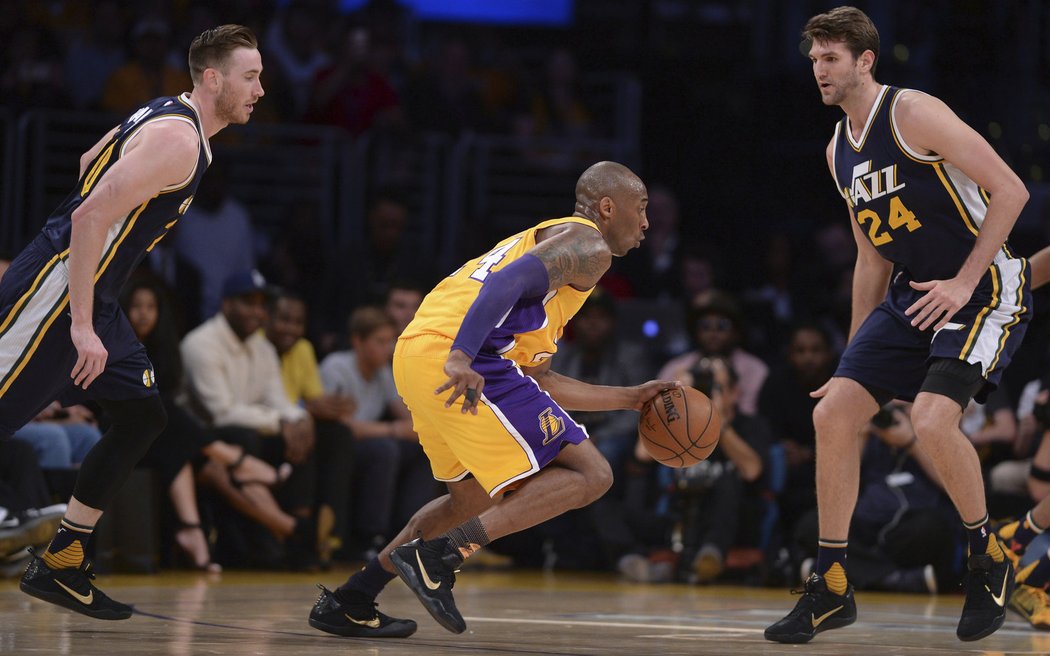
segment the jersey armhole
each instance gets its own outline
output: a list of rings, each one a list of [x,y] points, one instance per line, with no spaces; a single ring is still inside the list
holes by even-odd
[[[187,117],[176,114],[168,114],[147,119],[137,126],[129,136],[125,139],[120,148],[119,156],[123,157],[127,147],[140,133],[143,128],[150,123],[165,120],[178,120],[183,121],[192,126],[198,137],[198,151],[197,160],[194,165],[189,174],[183,181],[162,188],[159,193],[169,193],[184,188],[194,179],[200,162],[201,136],[194,121]]]
[[[831,170],[836,189],[840,196],[849,203],[849,199],[844,188],[841,184],[838,178],[837,165],[838,143],[841,137],[841,132],[843,128],[845,119],[836,122],[835,129],[832,141],[832,147]]]
[[[892,135],[895,142],[901,152],[911,159],[918,162],[928,164],[934,164],[943,161],[942,157],[934,155],[922,155],[910,147],[906,142],[901,132],[899,131],[895,117],[896,106],[898,102],[905,93],[923,93],[910,89],[901,89],[895,95],[890,106],[889,121]]]

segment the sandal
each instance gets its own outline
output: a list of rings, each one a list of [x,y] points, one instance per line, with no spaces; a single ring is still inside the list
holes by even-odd
[[[250,455],[246,450],[242,450],[241,455],[232,463],[226,466],[230,482],[237,489],[241,489],[243,486],[256,484],[265,486],[275,490],[279,488],[285,483],[292,473],[292,465],[289,463],[283,463],[276,468],[274,480],[268,481],[260,479],[248,478],[239,478],[234,472],[244,464]]]
[[[191,568],[208,573],[218,573],[222,571],[222,567],[217,563],[212,562],[207,538],[200,524],[190,524],[180,521],[174,536],[175,544],[179,548],[181,556]],[[194,544],[193,538],[188,538],[189,541],[179,539],[181,534],[186,536],[187,532],[198,533],[205,548],[205,557],[201,559],[200,554],[194,552]]]

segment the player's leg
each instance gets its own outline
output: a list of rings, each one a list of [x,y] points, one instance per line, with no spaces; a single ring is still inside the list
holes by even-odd
[[[1044,431],[1038,448],[1032,459],[1028,480],[1028,488],[1032,498],[1039,499],[1038,503],[1021,518],[1005,524],[997,529],[996,534],[1002,542],[1004,552],[1014,565],[1015,570],[1019,568],[1020,562],[1025,551],[1033,539],[1050,527],[1050,495],[1045,494],[1045,489],[1050,483],[1050,433]]]
[[[441,535],[480,513],[496,503],[473,477],[448,482],[449,493],[430,501],[417,511],[408,523],[380,553],[333,592],[321,586],[322,592],[310,614],[309,621],[311,626],[332,634],[351,637],[406,637],[414,633],[417,627],[415,621],[392,618],[378,611],[375,605],[375,599],[388,583],[397,577],[389,555],[397,547],[417,538],[430,539]]]
[[[415,593],[433,617],[448,630],[459,633],[465,630],[466,625],[454,602],[451,592],[455,579],[454,572],[463,560],[493,540],[536,525],[572,509],[584,507],[603,495],[612,484],[612,472],[607,462],[590,440],[576,444],[567,444],[550,464],[526,479],[518,488],[484,511],[434,539],[426,540],[419,538],[392,551],[390,557],[401,578]]]
[[[984,494],[983,478],[977,453],[959,428],[962,411],[985,385],[981,364],[953,358],[936,358],[931,364],[926,378],[913,406],[911,416],[919,446],[929,457],[945,489],[959,512],[967,533],[969,545],[968,570],[965,583],[966,597],[957,631],[958,638],[968,641],[983,638],[998,629],[1004,621],[1006,601],[1014,585],[1014,570],[990,528]]]
[[[79,472],[72,497],[60,527],[43,556],[34,558],[21,580],[20,588],[30,595],[98,619],[128,619],[132,611],[130,607],[110,599],[93,585],[87,573],[84,554],[97,522],[136,464],[165,425],[166,415],[159,396],[153,395],[138,399],[100,402],[112,421],[110,428],[86,456]]]
[[[766,629],[765,637],[770,640],[789,643],[807,642],[819,631],[850,625],[857,618],[852,588],[846,577],[846,556],[850,521],[858,495],[861,452],[863,448],[863,431],[879,406],[872,393],[859,383],[849,378],[837,377],[829,381],[827,393],[816,406],[813,416],[816,440],[816,479],[819,525],[818,556],[813,575],[805,582],[805,592],[793,610],[781,620]]]

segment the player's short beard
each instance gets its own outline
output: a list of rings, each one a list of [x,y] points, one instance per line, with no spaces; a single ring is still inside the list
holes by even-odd
[[[223,122],[229,124],[239,124],[247,122],[240,119],[237,110],[238,104],[234,95],[225,84],[218,96],[216,102],[216,117]]]
[[[827,99],[826,104],[829,106],[836,106],[842,103],[849,93],[861,86],[859,73],[858,75],[855,70],[840,84],[835,86],[835,91],[833,95]]]

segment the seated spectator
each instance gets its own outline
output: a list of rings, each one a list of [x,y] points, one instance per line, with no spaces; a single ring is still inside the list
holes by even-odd
[[[317,122],[342,127],[355,136],[374,128],[385,129],[397,128],[404,124],[404,115],[398,95],[389,81],[370,59],[370,46],[371,34],[367,28],[355,25],[347,31],[337,58],[329,65],[319,70],[314,79],[310,116]]]
[[[156,439],[140,464],[156,472],[171,501],[177,525],[174,529],[172,541],[193,568],[214,572],[220,569],[219,563],[213,563],[198,504],[193,463],[207,457],[206,472],[221,474],[223,484],[214,485],[232,506],[253,508],[259,506],[258,514],[294,524],[294,519],[279,510],[267,486],[275,484],[286,471],[279,473],[268,464],[245,453],[243,448],[214,439],[201,423],[175,402],[183,381],[183,370],[178,339],[171,317],[169,296],[161,286],[144,276],[131,279],[122,292],[121,304],[138,339],[146,348],[154,368],[156,383],[169,420],[165,429]],[[258,481],[262,489],[254,490],[251,481]],[[262,497],[261,503],[252,503],[251,496]],[[214,482],[206,475],[206,482]]]
[[[762,418],[744,413],[738,406],[739,386],[735,372],[721,358],[696,364],[691,372],[692,384],[710,397],[722,420],[722,426],[718,447],[709,458],[690,467],[672,470],[675,490],[673,502],[681,519],[682,547],[678,563],[677,579],[705,583],[716,581],[724,569],[725,557],[731,547],[737,545],[745,529],[754,529],[762,512],[762,477],[771,441],[768,426]],[[637,451],[640,457],[648,454],[642,449]]]
[[[437,55],[429,58],[428,66],[412,80],[406,93],[406,105],[414,128],[421,131],[435,131],[457,136],[464,132],[477,132],[483,125],[483,104],[480,85],[471,72],[471,49],[462,38],[449,38],[440,44]]]
[[[597,385],[628,386],[639,380],[652,379],[652,368],[641,347],[616,339],[616,326],[617,310],[615,300],[600,287],[588,297],[572,322],[573,340],[560,346],[551,368],[557,372],[585,382]],[[633,451],[638,438],[637,426],[638,416],[635,411],[623,410],[608,412],[578,412],[573,417],[585,426],[592,441],[609,462],[614,471],[618,471]]]
[[[739,379],[739,393],[738,407],[741,412],[748,415],[756,415],[759,392],[768,374],[768,367],[762,360],[743,349],[741,345],[744,334],[741,315],[734,299],[724,292],[713,292],[695,301],[687,319],[691,334],[695,341],[696,349],[670,361],[662,368],[657,377],[661,379],[678,379],[686,385],[691,385],[690,371],[704,358],[724,358]]]
[[[385,297],[392,282],[404,278],[428,280],[434,277],[430,263],[419,255],[425,249],[418,236],[409,229],[409,210],[404,197],[397,190],[384,189],[377,192],[370,202],[366,217],[366,239],[355,245],[349,256],[349,268],[351,279],[355,281],[351,296],[355,306],[381,302]]]
[[[43,107],[60,108],[68,101],[59,49],[53,34],[41,28],[24,26],[15,32],[5,44],[0,73],[0,91],[3,95],[3,105],[16,108],[39,108]]]
[[[65,61],[65,82],[69,89],[73,107],[77,109],[91,109],[97,107],[106,83],[114,71],[124,63],[126,55],[124,48],[126,25],[120,3],[116,0],[101,0],[94,3],[90,28],[77,33],[67,51]]]
[[[211,166],[201,183],[191,205],[174,229],[174,252],[178,262],[192,267],[200,286],[199,296],[200,306],[186,307],[188,325],[194,326],[216,315],[222,302],[222,287],[225,280],[232,274],[253,269],[256,263],[254,252],[254,235],[248,210],[229,190],[228,167],[220,161]],[[180,285],[179,291],[187,306],[188,295],[183,293]]]
[[[290,106],[286,113],[289,120],[300,120],[306,113],[314,79],[318,72],[329,65],[330,58],[323,48],[323,41],[316,36],[325,28],[325,14],[317,3],[297,1],[290,3],[276,14],[267,28],[264,39],[267,57],[272,59],[287,81]]]
[[[354,436],[354,479],[352,517],[348,547],[351,555],[359,556],[358,550],[368,551],[382,547],[391,535],[421,507],[435,496],[437,490],[428,462],[413,430],[410,416],[394,385],[391,365],[395,339],[395,327],[392,319],[378,307],[361,307],[352,314],[349,321],[349,331],[352,350],[332,353],[322,361],[320,372],[326,392],[352,398],[357,408],[346,421]]]
[[[165,96],[175,96],[192,86],[188,73],[172,66],[168,60],[170,41],[170,29],[164,21],[154,18],[147,18],[139,21],[131,30],[132,58],[113,72],[106,83],[101,100],[101,108],[114,113],[126,113],[132,111],[154,98]]]
[[[34,447],[41,469],[77,469],[89,451],[102,438],[94,414],[82,404],[63,408],[58,402],[54,402],[37,415],[35,419],[14,433],[13,438],[27,443]]]
[[[788,536],[792,534],[795,523],[806,513],[816,507],[815,481],[815,435],[811,413],[818,400],[809,395],[829,380],[835,370],[836,362],[828,333],[816,323],[798,323],[789,334],[786,358],[776,366],[761,388],[758,407],[759,414],[769,422],[774,442],[782,446],[786,463],[786,479],[779,497],[780,522],[782,534]]]
[[[649,202],[646,209],[646,216],[650,226],[645,233],[645,239],[635,253],[628,258],[615,258],[612,271],[625,278],[634,296],[646,298],[679,299],[682,295],[679,272],[679,257],[681,249],[680,228],[680,206],[678,198],[670,188],[659,185],[649,186]]]
[[[304,407],[314,419],[316,442],[315,446],[318,547],[323,565],[329,561],[332,552],[340,547],[346,528],[353,457],[353,435],[347,426],[355,408],[354,400],[347,395],[324,392],[313,347],[305,338],[307,307],[302,297],[287,291],[279,291],[271,297],[265,334],[281,358],[281,373],[285,391],[289,400]]]
[[[917,444],[909,417],[907,404],[892,402],[873,418],[862,459],[859,497],[850,526],[848,552],[851,584],[859,590],[870,589],[935,594],[938,589],[954,589],[959,583],[956,561],[963,535],[957,531],[957,516],[941,485],[931,461]],[[818,528],[815,508],[796,527],[794,541],[811,558],[815,557]],[[802,572],[807,578],[813,562],[807,559],[802,565]]]
[[[384,309],[394,322],[396,335],[399,336],[413,319],[417,310],[421,304],[426,292],[418,283],[402,279],[392,281],[387,290]]]
[[[265,318],[265,280],[256,270],[229,276],[223,287],[223,303],[220,312],[184,337],[180,350],[185,366],[185,404],[211,431],[216,438],[243,447],[246,452],[276,466],[288,461],[294,468],[277,491],[277,498],[284,510],[295,517],[294,523],[267,527],[285,539],[285,555],[291,567],[308,567],[315,563],[315,527],[312,515],[315,465],[313,461],[314,425],[307,411],[289,401],[283,387],[277,352],[261,331]]]
[[[583,98],[583,94],[579,84],[579,70],[575,56],[563,47],[551,51],[546,58],[543,79],[539,81],[529,99],[527,111],[520,114],[516,122],[516,130],[519,134],[537,137],[570,138],[591,136],[593,129],[592,114]]]

